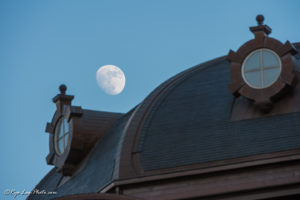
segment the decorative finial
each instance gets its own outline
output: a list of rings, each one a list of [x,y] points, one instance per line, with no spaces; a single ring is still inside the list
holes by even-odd
[[[62,110],[63,105],[71,105],[71,102],[74,97],[75,96],[70,95],[66,95],[67,86],[64,84],[62,84],[59,86],[60,94],[58,94],[52,99],[54,103],[56,103],[57,107],[61,112]]]
[[[269,35],[272,31],[272,29],[267,25],[263,25],[264,17],[262,14],[260,14],[256,16],[256,20],[258,24],[257,26],[250,27],[250,30],[253,34],[254,32],[255,37],[259,35],[263,32],[264,34]]]
[[[61,93],[61,94],[65,94],[65,93],[67,89],[66,85],[62,84],[59,86],[59,89]]]
[[[260,14],[258,16],[257,14],[256,20],[258,24],[258,25],[262,25],[264,20],[264,16]]]

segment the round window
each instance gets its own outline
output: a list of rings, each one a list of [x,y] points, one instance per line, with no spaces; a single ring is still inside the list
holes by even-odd
[[[62,117],[58,122],[56,127],[55,130],[55,142],[54,140],[55,145],[55,149],[56,151],[59,155],[63,153],[65,150],[68,144],[69,134],[69,124],[66,119]]]
[[[281,71],[281,61],[278,55],[273,51],[268,49],[263,48],[254,51],[247,56],[243,63],[242,68],[242,76],[244,80],[249,86],[253,88],[260,89],[266,88],[270,86],[277,80],[280,75]]]

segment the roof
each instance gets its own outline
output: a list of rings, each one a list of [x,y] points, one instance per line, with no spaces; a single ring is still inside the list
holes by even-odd
[[[103,139],[98,142],[88,157],[84,167],[79,173],[74,176],[64,184],[58,187],[62,177],[61,173],[57,172],[55,167],[40,181],[40,183],[34,188],[40,191],[44,190],[58,193],[55,195],[30,195],[28,199],[36,200],[41,199],[45,200],[68,195],[76,194],[93,193],[97,192],[111,181],[113,173],[116,153],[119,147],[120,143],[120,138],[123,128],[131,114],[130,112],[118,119],[112,127],[103,138]]]
[[[137,151],[141,152],[140,156],[141,164],[144,170],[149,170],[173,167],[198,163],[242,157],[252,155],[282,151],[293,149],[300,148],[300,136],[298,133],[300,129],[300,113],[292,113],[264,118],[260,118],[238,121],[234,122],[230,121],[232,106],[234,98],[228,90],[227,86],[230,81],[229,71],[230,69],[229,64],[224,57],[206,67],[199,67],[179,80],[160,96],[152,107],[143,124]]]
[[[166,81],[153,91],[142,103],[115,122],[111,129],[95,147],[89,156],[85,165],[81,171],[60,187],[56,188],[61,178],[59,173],[52,169],[36,187],[38,190],[57,191],[56,197],[75,194],[98,192],[114,180],[119,179],[126,179],[140,175],[139,171],[147,171],[178,167],[213,161],[217,161],[273,152],[277,152],[300,148],[300,137],[298,133],[300,129],[300,112],[289,113],[270,117],[243,120],[230,122],[231,109],[234,99],[227,86],[230,81],[229,63],[224,56],[211,61],[201,64],[182,72]],[[32,195],[28,199],[49,199],[55,196]],[[300,51],[300,43],[295,43],[296,48]],[[295,58],[300,59],[299,52]]]
[[[129,126],[126,131],[124,144],[121,153],[119,173],[119,180],[139,176],[144,176],[147,172],[152,175],[162,173],[170,173],[170,168],[178,168],[184,166],[243,157],[254,155],[285,151],[300,148],[300,136],[297,132],[300,128],[299,119],[300,113],[296,112],[260,118],[237,121],[230,121],[231,112],[235,97],[229,91],[227,86],[230,82],[230,65],[224,56],[211,61],[201,64],[182,72],[166,81],[153,91],[141,104],[133,116]],[[294,45],[300,50],[300,42]],[[299,59],[299,52],[295,57]]]

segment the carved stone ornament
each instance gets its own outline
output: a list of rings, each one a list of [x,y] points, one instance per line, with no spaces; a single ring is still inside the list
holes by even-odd
[[[237,97],[241,95],[248,99],[253,100],[256,105],[260,107],[262,111],[268,111],[272,108],[273,104],[278,98],[283,96],[288,90],[294,86],[296,81],[295,70],[297,63],[293,55],[297,54],[296,48],[288,41],[284,44],[273,38],[268,37],[272,30],[269,26],[263,24],[264,17],[260,14],[256,18],[258,25],[254,27],[250,27],[250,31],[254,34],[255,38],[245,43],[235,52],[230,50],[227,57],[230,63],[230,69],[231,83],[227,86],[232,94]],[[259,61],[263,64],[256,64],[259,66],[254,66],[252,70],[248,70],[249,73],[257,71],[257,74],[267,72],[268,69],[277,68],[278,73],[274,80],[271,84],[264,87],[256,87],[247,82],[243,69],[247,60],[254,52],[269,52],[270,55],[278,58],[278,66],[264,67],[263,61]],[[262,77],[262,83],[264,81]],[[262,54],[257,53],[258,55]]]

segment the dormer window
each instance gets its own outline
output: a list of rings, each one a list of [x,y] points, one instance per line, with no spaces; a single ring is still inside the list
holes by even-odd
[[[262,48],[257,50],[256,50],[249,54],[244,61],[242,67],[242,76],[246,84],[253,88],[260,89],[266,88],[270,86],[279,78],[281,71],[281,62],[279,56],[273,51],[268,49]]]
[[[295,70],[299,64],[298,63],[293,55],[297,55],[297,49],[288,41],[284,44],[277,40],[268,36],[272,30],[269,26],[263,24],[264,18],[261,14],[256,17],[258,25],[250,28],[250,30],[254,35],[254,39],[248,41],[244,44],[235,52],[231,50],[230,51],[227,57],[230,63],[230,70],[231,82],[228,86],[231,93],[237,98],[241,96],[251,101],[243,101],[246,109],[248,110],[243,113],[250,113],[248,107],[252,106],[253,113],[257,113],[256,110],[259,109],[264,114],[269,113],[277,102],[292,91],[297,81]]]
[[[106,133],[114,122],[116,120],[122,116],[122,114],[87,110],[83,109],[79,106],[74,106],[70,103],[73,100],[74,96],[66,94],[67,87],[64,85],[59,86],[60,94],[57,94],[53,99],[53,101],[56,105],[56,111],[50,123],[47,123],[46,132],[50,133],[49,146],[50,151],[46,159],[48,164],[53,165],[58,169],[56,170],[66,176],[71,176],[78,170],[81,163],[85,161],[85,158],[94,146]]]
[[[55,129],[55,141],[54,139],[55,144],[54,144],[56,152],[59,155],[63,154],[68,144],[70,132],[69,134],[69,124],[65,118],[63,117],[61,117],[57,124],[56,128]]]

